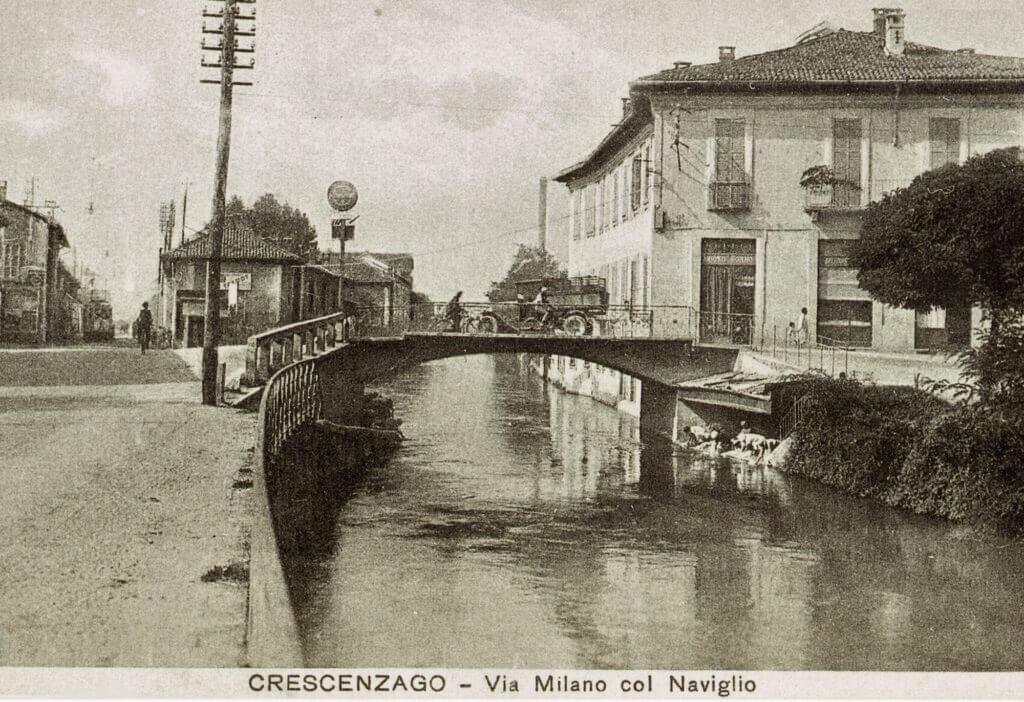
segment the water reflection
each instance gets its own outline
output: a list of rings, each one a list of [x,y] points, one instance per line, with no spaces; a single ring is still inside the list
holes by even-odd
[[[1019,669],[1024,661],[1020,544],[972,537],[945,524],[900,513],[767,470],[743,467],[661,445],[640,448],[637,421],[587,399],[559,393],[528,374],[516,356],[454,359],[415,368],[387,384],[410,440],[396,458],[362,477],[337,516],[329,555],[307,577],[296,571],[303,636],[311,664],[327,666],[586,667],[797,669]]]

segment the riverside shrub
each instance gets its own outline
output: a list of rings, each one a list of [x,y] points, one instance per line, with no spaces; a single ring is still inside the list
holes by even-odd
[[[866,385],[853,380],[820,379],[806,383],[802,417],[796,431],[787,469],[861,496],[880,497],[889,489],[901,466],[923,434],[925,424],[949,406],[940,399],[914,388]]]
[[[928,425],[922,438],[901,466],[899,476],[890,494],[890,503],[916,512],[935,514],[955,520],[963,520],[1017,532],[1024,531],[1024,428],[1020,418],[980,406],[959,405],[933,419]]]
[[[893,506],[1020,533],[1024,532],[1024,419],[1018,414],[979,404],[949,404],[925,392],[909,388],[864,385],[855,381],[822,379],[807,384],[802,416],[794,434],[793,449],[784,468],[858,495],[877,498]]]

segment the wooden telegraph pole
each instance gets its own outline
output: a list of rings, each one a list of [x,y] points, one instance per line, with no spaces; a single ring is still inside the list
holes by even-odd
[[[254,58],[248,64],[236,65],[235,60],[236,53],[252,53],[255,47],[238,47],[236,36],[255,36],[255,24],[248,31],[237,26],[237,20],[255,21],[255,8],[249,16],[238,13],[238,4],[253,4],[256,0],[216,0],[224,3],[221,11],[203,10],[203,17],[222,18],[220,28],[207,28],[204,18],[203,33],[221,35],[221,42],[209,46],[204,39],[202,49],[219,51],[220,55],[218,62],[201,61],[203,67],[220,68],[220,79],[200,81],[220,85],[220,107],[212,217],[208,233],[210,245],[205,290],[204,330],[202,360],[202,404],[215,405],[217,401],[217,382],[218,348],[220,333],[220,269],[226,209],[226,185],[229,162],[233,85],[252,85],[233,82],[234,69],[253,69]]]

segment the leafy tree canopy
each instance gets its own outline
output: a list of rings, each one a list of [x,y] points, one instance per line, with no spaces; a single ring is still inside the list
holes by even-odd
[[[274,243],[307,259],[313,258],[317,251],[317,237],[316,230],[310,222],[306,214],[288,204],[279,202],[273,194],[268,193],[261,196],[248,208],[237,194],[231,198],[226,206],[228,215],[241,214],[247,217],[256,235],[263,239]]]
[[[545,249],[539,247],[520,244],[514,256],[512,263],[502,281],[492,281],[490,288],[487,293],[488,299],[492,301],[512,300],[516,298],[516,282],[546,278],[563,278],[567,277],[566,271],[552,254]]]
[[[867,208],[859,241],[854,246],[851,263],[860,269],[858,277],[861,286],[882,303],[915,309],[980,305],[987,310],[1019,308],[1024,304],[1024,167],[1019,148],[1008,148],[970,158],[964,165],[951,164],[925,173]]]

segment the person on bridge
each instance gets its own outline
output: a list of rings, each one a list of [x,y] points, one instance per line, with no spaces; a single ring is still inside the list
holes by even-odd
[[[535,314],[540,317],[540,323],[542,328],[548,325],[552,312],[552,307],[548,300],[547,288],[542,286],[539,291],[533,302],[535,309]]]
[[[461,298],[463,291],[459,290],[453,297],[446,306],[445,316],[449,321],[451,325],[452,331],[459,332],[461,319],[463,311],[461,304]]]
[[[144,302],[135,323],[137,340],[139,341],[141,349],[141,353],[145,353],[149,346],[153,322],[152,314],[148,308],[148,302]]]

